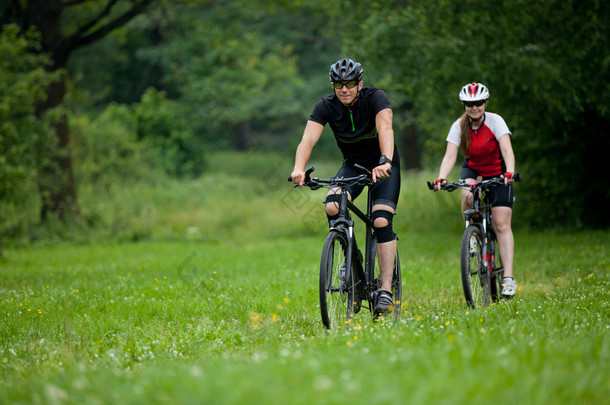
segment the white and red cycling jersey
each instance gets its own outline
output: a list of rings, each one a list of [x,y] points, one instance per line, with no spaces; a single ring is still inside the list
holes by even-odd
[[[470,129],[471,135],[471,141],[469,154],[464,161],[464,166],[471,168],[484,177],[488,177],[497,176],[505,172],[504,161],[500,149],[498,140],[503,136],[511,134],[506,123],[500,115],[493,113],[485,112],[482,125],[476,130]],[[461,132],[460,123],[461,119],[457,119],[452,125],[446,140],[460,147]]]

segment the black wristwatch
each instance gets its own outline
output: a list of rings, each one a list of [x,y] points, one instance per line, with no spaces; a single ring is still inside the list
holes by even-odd
[[[388,156],[382,155],[379,160],[379,165],[385,164],[386,163],[390,163],[391,166],[392,164],[392,160],[387,157]]]

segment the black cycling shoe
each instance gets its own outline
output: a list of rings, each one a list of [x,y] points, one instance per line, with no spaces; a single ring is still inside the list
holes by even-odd
[[[375,293],[375,301],[376,301],[374,309],[375,314],[384,314],[392,310],[393,310],[394,304],[392,296],[390,292],[383,290],[376,290]]]

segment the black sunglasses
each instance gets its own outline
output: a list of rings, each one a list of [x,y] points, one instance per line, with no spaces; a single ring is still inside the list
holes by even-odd
[[[358,82],[356,81],[350,81],[348,82],[343,83],[341,82],[334,82],[332,83],[332,87],[335,89],[342,89],[344,85],[346,88],[351,89],[357,86]]]
[[[487,100],[480,100],[476,101],[465,101],[463,102],[466,107],[471,107],[475,106],[479,107],[483,105],[486,101]]]

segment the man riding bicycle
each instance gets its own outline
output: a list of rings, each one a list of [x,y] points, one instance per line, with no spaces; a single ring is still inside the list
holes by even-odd
[[[302,188],[305,178],[305,168],[315,145],[319,139],[326,124],[330,125],[343,156],[343,163],[336,176],[341,177],[349,177],[361,174],[352,165],[357,164],[372,171],[373,188],[372,195],[373,201],[372,216],[377,243],[381,282],[381,288],[375,292],[376,298],[375,313],[385,313],[394,305],[391,284],[396,251],[396,235],[393,230],[393,220],[400,192],[400,158],[395,145],[392,124],[393,115],[390,102],[385,92],[379,89],[363,87],[363,71],[361,64],[349,59],[342,59],[331,65],[329,75],[334,94],[322,98],[316,105],[306,125],[302,139],[296,150],[295,163],[291,180]],[[339,212],[339,187],[331,186],[326,198],[326,213],[331,227]],[[348,196],[352,202],[362,192],[364,185],[348,187]]]

